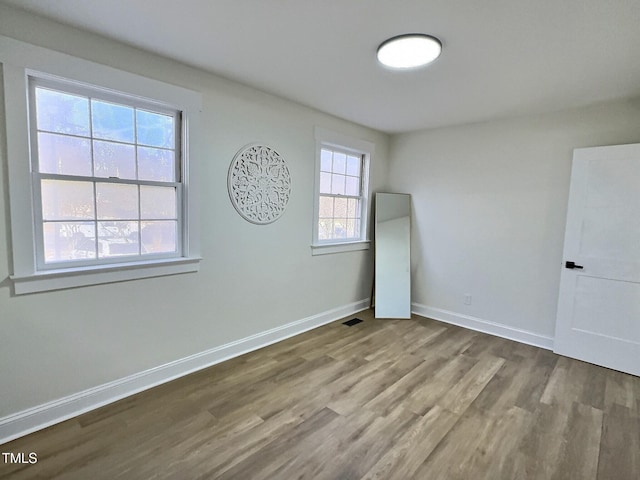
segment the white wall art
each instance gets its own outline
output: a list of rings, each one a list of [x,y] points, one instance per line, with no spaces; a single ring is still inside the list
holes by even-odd
[[[291,194],[291,181],[290,174],[285,161],[279,153],[270,147],[259,144],[251,144],[242,148],[235,156],[230,166],[228,176],[228,189],[231,202],[240,215],[249,222],[256,224],[268,224],[274,222],[284,213]]]

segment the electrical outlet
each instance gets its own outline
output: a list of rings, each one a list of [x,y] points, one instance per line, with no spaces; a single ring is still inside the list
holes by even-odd
[[[472,301],[472,296],[469,294],[465,294],[464,297],[464,304],[467,305],[471,305]]]

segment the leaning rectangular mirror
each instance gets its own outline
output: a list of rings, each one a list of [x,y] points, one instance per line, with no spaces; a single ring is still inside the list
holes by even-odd
[[[377,193],[375,204],[375,318],[411,318],[410,248],[410,236],[411,198],[409,194]]]

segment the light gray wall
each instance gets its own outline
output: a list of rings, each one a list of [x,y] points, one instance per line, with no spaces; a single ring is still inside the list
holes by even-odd
[[[411,193],[414,213],[412,262],[414,302],[460,315],[465,315],[550,337],[554,335],[556,311],[573,148],[640,142],[640,101],[621,101],[557,113],[402,134],[392,137],[390,153],[390,185],[393,191]],[[464,294],[472,294],[472,305],[464,305]]]
[[[386,183],[388,142],[387,136],[178,63],[0,5],[0,34],[194,90],[203,93],[202,142],[197,149],[201,190],[202,265],[199,273],[165,277],[15,297],[10,296],[10,245],[4,115],[0,116],[1,193],[0,198],[0,381],[1,388],[0,417],[104,383],[368,297],[371,289],[372,269],[371,250],[312,257],[311,253],[315,153],[314,126],[319,126],[375,143],[376,150],[371,167],[371,189],[373,193]],[[265,142],[278,150],[288,162],[294,187],[286,212],[276,223],[258,227],[241,219],[229,201],[226,187],[227,171],[234,154],[247,143]]]

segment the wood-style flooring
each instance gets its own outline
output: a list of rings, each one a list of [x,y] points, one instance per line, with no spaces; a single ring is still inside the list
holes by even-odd
[[[356,315],[365,321],[350,328],[336,322],[155,388],[1,446],[1,452],[37,452],[38,463],[31,465],[0,464],[1,479],[230,479],[239,480],[276,479],[425,479],[444,480],[467,479],[613,480],[640,479],[640,378],[555,355],[545,350],[418,317],[408,320],[374,320],[369,310]]]

